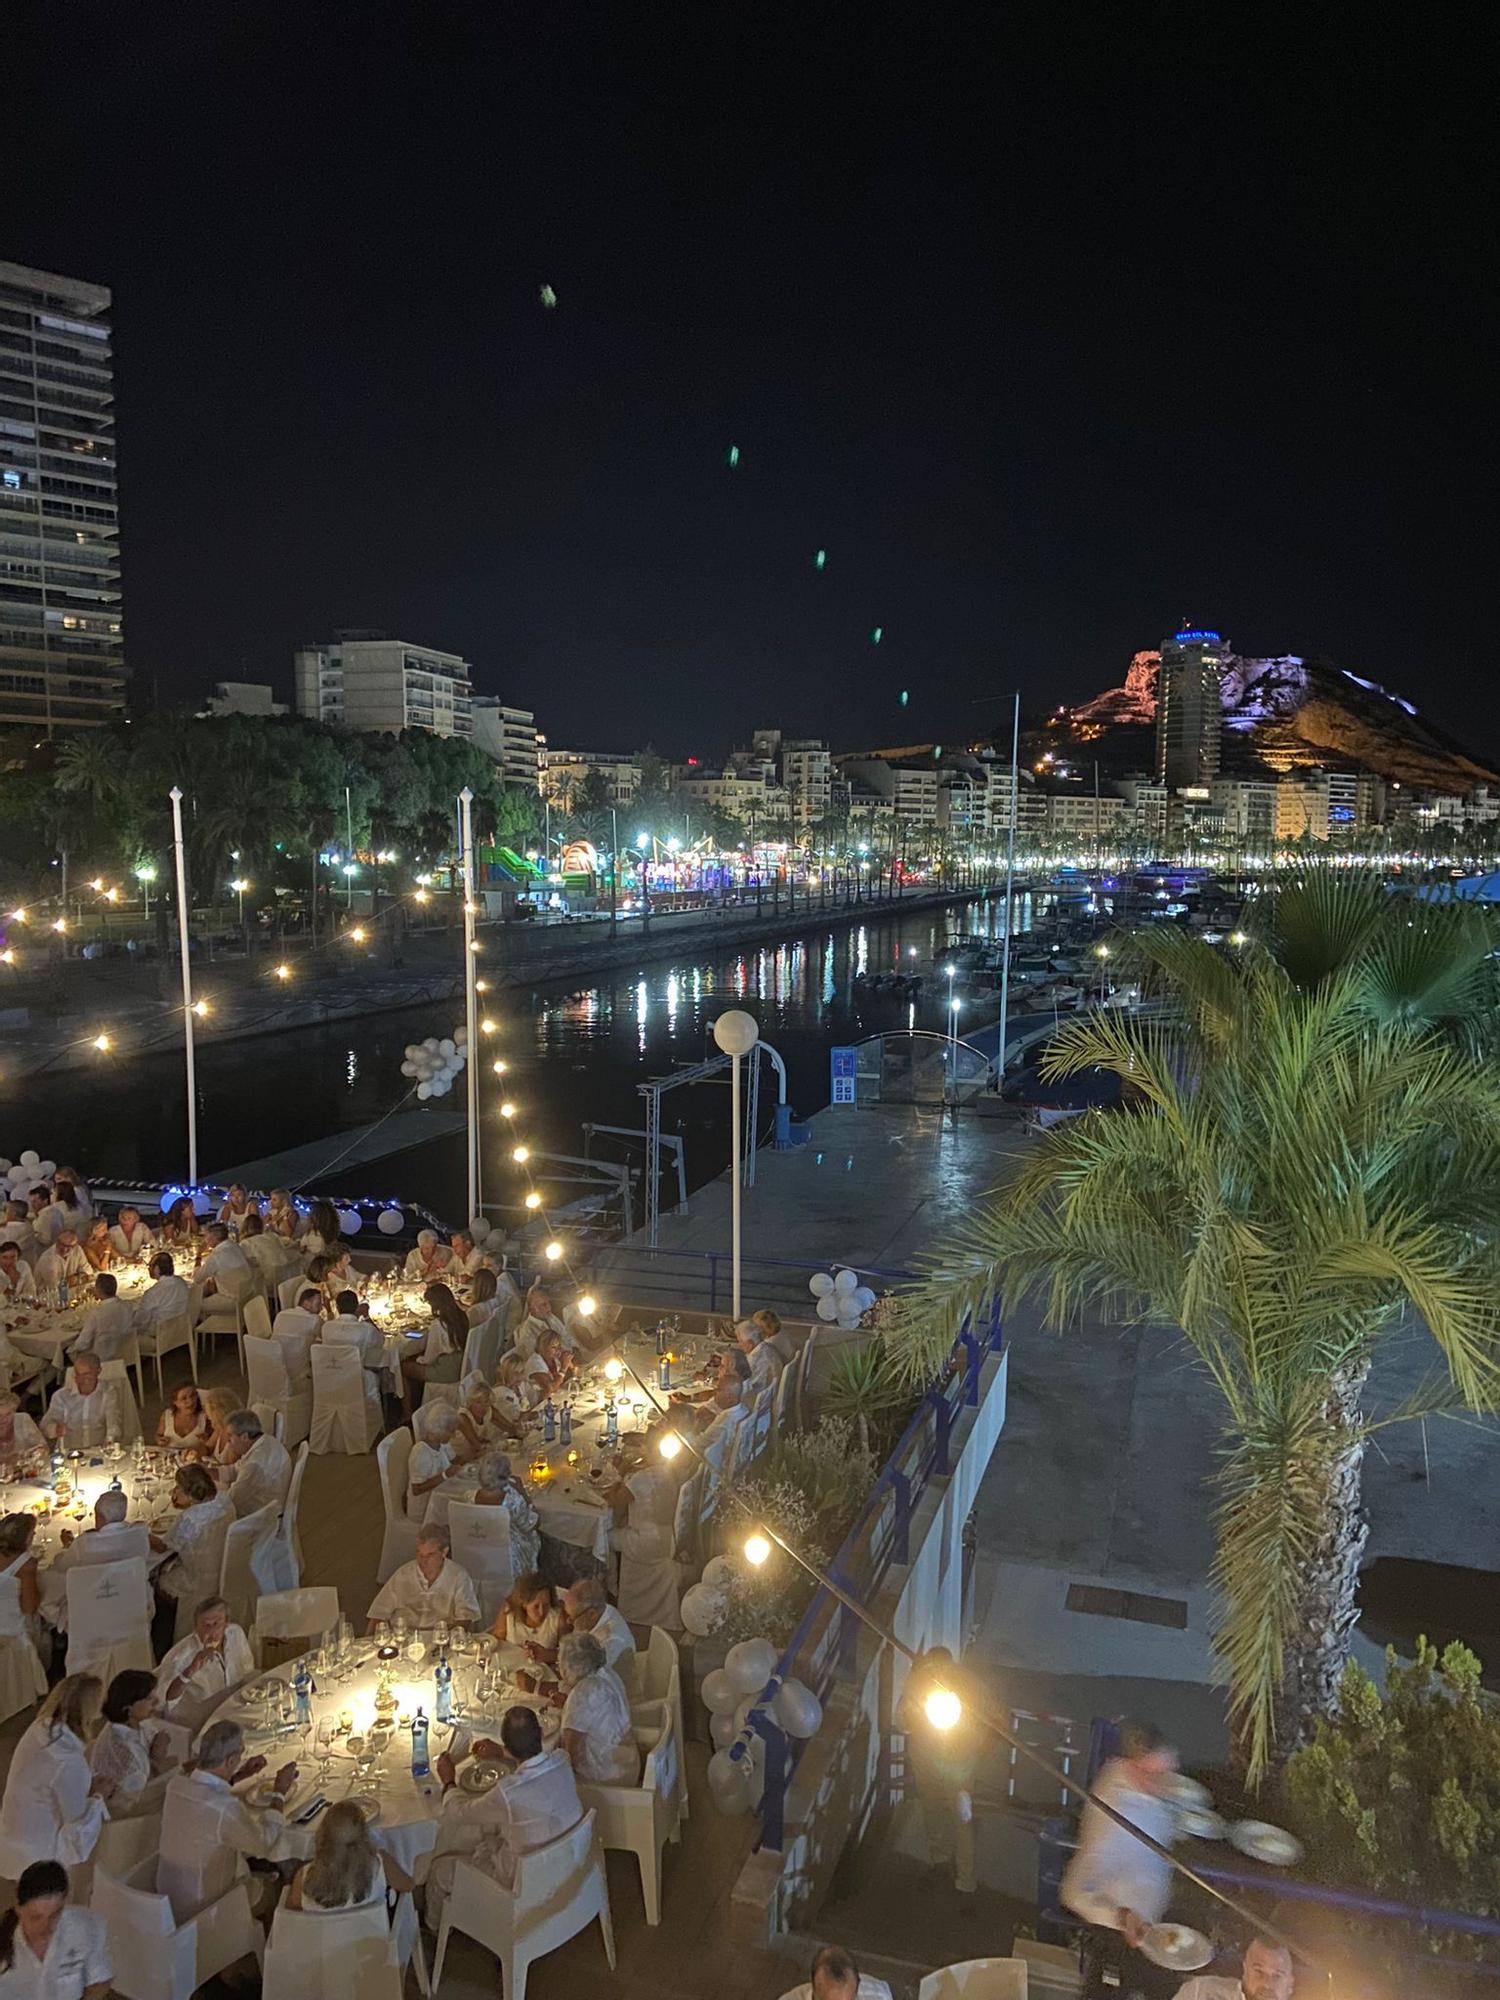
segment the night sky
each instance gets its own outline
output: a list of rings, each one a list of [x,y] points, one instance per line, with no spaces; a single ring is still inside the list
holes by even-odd
[[[534,707],[554,744],[710,753],[764,721],[850,745],[966,737],[996,717],[1011,687],[1037,706],[1094,694],[1181,617],[1217,626],[1244,652],[1322,651],[1407,694],[1470,739],[1492,683],[1490,418],[1483,184],[1493,172],[1488,60],[1462,16],[1300,10],[1285,33],[1259,9],[1228,26],[1205,8],[907,10],[899,27],[873,9],[187,4],[68,0],[22,50],[13,19],[0,255],[114,286],[128,656],[169,701],[199,695],[217,677],[290,682],[292,647],[342,626],[375,626],[467,654],[479,688]]]

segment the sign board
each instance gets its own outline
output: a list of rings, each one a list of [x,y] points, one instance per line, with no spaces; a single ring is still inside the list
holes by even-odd
[[[830,1053],[831,1085],[831,1105],[854,1105],[856,1101],[856,1050],[852,1047],[834,1047]]]

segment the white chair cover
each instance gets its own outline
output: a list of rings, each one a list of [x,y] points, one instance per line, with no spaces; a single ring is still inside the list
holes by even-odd
[[[304,1270],[297,1268],[288,1276],[280,1280],[277,1286],[277,1299],[279,1309],[287,1309],[296,1306],[299,1295],[308,1283]]]
[[[294,1391],[280,1346],[268,1334],[262,1338],[248,1328],[244,1351],[247,1383],[247,1403],[253,1407],[267,1405],[283,1416],[282,1440],[291,1449],[309,1437],[313,1397],[310,1389]],[[264,1301],[255,1300],[263,1313]]]
[[[677,1642],[669,1631],[653,1625],[645,1649],[636,1651],[634,1699],[641,1701],[666,1701],[673,1716],[679,1764],[683,1771],[682,1816],[689,1817],[689,1792],[686,1780],[685,1738],[681,1684],[680,1656]]]
[[[1028,2000],[1028,1969],[1025,1959],[1009,1957],[959,1962],[937,1970],[923,1979],[918,1990],[918,2000]]]
[[[141,1355],[155,1360],[159,1398],[163,1393],[162,1362],[168,1354],[178,1349],[187,1349],[193,1381],[197,1384],[198,1374],[197,1346],[192,1320],[188,1314],[182,1313],[156,1322],[152,1326],[139,1330],[136,1337]]]
[[[270,1549],[276,1533],[279,1511],[275,1502],[238,1520],[230,1527],[226,1536],[219,1591],[229,1603],[231,1620],[248,1630],[252,1624],[261,1589],[275,1589],[275,1581],[270,1568]]]
[[[659,1926],[661,1914],[661,1861],[664,1844],[680,1839],[681,1798],[684,1782],[672,1715],[665,1704],[653,1704],[656,1726],[645,1752],[641,1782],[636,1786],[581,1784],[578,1789],[583,1804],[595,1813],[601,1845],[634,1853],[639,1865],[647,1925]]]
[[[317,1641],[337,1627],[340,1614],[338,1591],[334,1586],[310,1586],[265,1593],[258,1598],[254,1622],[249,1634],[258,1664],[262,1664],[262,1644],[268,1640],[308,1639]]]
[[[123,2000],[188,2000],[201,1985],[248,1954],[259,1962],[263,1955],[262,1937],[251,1911],[247,1887],[242,1881],[182,1924],[176,1924],[169,1899],[154,1890],[155,1859],[153,1855],[120,1877],[95,1867],[90,1905],[106,1922],[114,1971],[111,1991]]]
[[[483,1374],[487,1382],[493,1382],[504,1331],[505,1316],[497,1300],[496,1308],[471,1330],[467,1339],[462,1360],[462,1372],[464,1376],[476,1371]]]
[[[379,1393],[372,1375],[363,1367],[358,1349],[351,1345],[317,1343],[311,1350],[313,1385],[310,1443],[313,1452],[364,1455],[379,1432],[381,1419]]]
[[[68,1640],[66,1670],[69,1674],[86,1671],[96,1673],[107,1685],[114,1675],[127,1668],[155,1669],[150,1640],[151,1600],[145,1560],[135,1558],[102,1564],[80,1564],[66,1570]]]
[[[453,1559],[468,1573],[475,1586],[485,1624],[492,1626],[514,1583],[514,1564],[511,1540],[511,1521],[506,1507],[449,1501],[448,1521]]]
[[[376,1450],[385,1520],[382,1548],[376,1582],[383,1583],[404,1563],[415,1558],[418,1526],[407,1518],[405,1502],[408,1466],[413,1444],[412,1432],[404,1425],[381,1439]]]
[[[589,1810],[572,1830],[545,1846],[517,1858],[514,1888],[507,1892],[490,1875],[461,1860],[456,1865],[452,1889],[445,1902],[431,1978],[433,1992],[439,1991],[449,1935],[455,1927],[501,1957],[503,2000],[524,2000],[529,1964],[567,1942],[598,1917],[608,1965],[613,1972],[616,1958],[602,1849],[597,1838],[594,1814]]]
[[[247,1338],[269,1339],[272,1331],[272,1321],[264,1295],[258,1291],[246,1299],[244,1305],[244,1329]]]

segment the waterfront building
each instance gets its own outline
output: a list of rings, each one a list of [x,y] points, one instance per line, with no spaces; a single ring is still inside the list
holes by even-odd
[[[628,753],[546,748],[541,756],[539,782],[542,793],[555,807],[571,808],[589,772],[598,771],[608,784],[611,805],[620,808],[632,802],[640,789],[641,765]]]
[[[364,630],[337,633],[332,643],[299,647],[294,657],[296,707],[298,714],[349,730],[392,732],[414,729],[441,736],[469,737],[472,733],[472,668],[459,656]]]
[[[125,689],[109,290],[104,286],[0,261],[0,723],[35,728],[45,735],[107,723],[124,711]]]
[[[1222,811],[1226,839],[1238,847],[1270,852],[1276,838],[1278,778],[1268,773],[1265,777],[1243,776],[1217,778],[1209,786],[1210,800]]]
[[[790,801],[793,815],[800,828],[823,818],[829,811],[831,794],[832,756],[826,744],[816,740],[798,740],[781,743],[779,757],[780,782]]]
[[[790,803],[785,793],[776,783],[767,781],[759,765],[737,770],[731,765],[717,771],[694,762],[673,766],[673,783],[676,793],[749,829],[761,830],[767,821],[787,817]]]
[[[1081,843],[1093,846],[1108,846],[1115,843],[1133,828],[1135,811],[1128,801],[1112,790],[1101,789],[1098,793],[1081,787],[1043,787],[1039,788],[1046,801],[1047,831],[1054,844],[1068,846]]]
[[[1147,847],[1160,846],[1166,839],[1169,815],[1167,787],[1158,780],[1141,774],[1131,774],[1119,781],[1118,789],[1131,808],[1133,817],[1132,832],[1134,838]]]
[[[285,716],[289,711],[287,704],[275,701],[271,685],[225,681],[217,684],[205,707],[198,712],[200,719],[233,715],[259,717]]]
[[[1277,782],[1276,842],[1283,845],[1303,838],[1325,842],[1329,837],[1329,773],[1315,769],[1286,773]]]
[[[534,711],[506,704],[497,696],[474,696],[471,705],[473,738],[477,746],[486,752],[500,768],[505,784],[540,791],[542,763],[545,752],[545,740],[537,731]]]
[[[911,824],[937,825],[938,821],[938,799],[942,769],[934,759],[900,758],[884,756],[866,756],[841,759],[840,770],[853,785],[872,797],[880,808]]]
[[[1229,648],[1217,632],[1185,628],[1162,642],[1157,691],[1157,777],[1170,788],[1211,784],[1220,770],[1222,729],[1222,679]]]

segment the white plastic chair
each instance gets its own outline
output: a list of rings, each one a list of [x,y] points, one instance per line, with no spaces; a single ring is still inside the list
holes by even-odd
[[[153,1863],[159,1850],[162,1816],[159,1810],[108,1818],[101,1829],[90,1859],[94,1870],[103,1870],[119,1882],[149,1859]]]
[[[604,1862],[592,1811],[587,1811],[576,1827],[549,1844],[517,1857],[514,1888],[505,1891],[492,1876],[459,1859],[456,1865],[452,1890],[445,1901],[431,1977],[432,1990],[439,1991],[450,1931],[457,1928],[496,1954],[501,1959],[503,2000],[524,2000],[529,1965],[583,1931],[597,1917],[600,1924],[608,1967],[614,1971],[616,1959]]]
[[[673,1544],[678,1562],[691,1566],[694,1575],[700,1566],[697,1559],[700,1536],[714,1510],[709,1503],[709,1494],[717,1492],[717,1483],[709,1489],[709,1467],[699,1466],[683,1483],[678,1492],[674,1515]]]
[[[309,1439],[313,1452],[365,1455],[378,1432],[380,1420],[378,1393],[367,1396],[366,1375],[358,1348],[344,1343],[319,1342],[311,1348],[313,1390]]]
[[[1024,1958],[975,1959],[940,1968],[923,1979],[918,1990],[918,2000],[1028,2000],[1028,1969]]]
[[[339,1591],[333,1586],[306,1586],[261,1594],[257,1602],[254,1622],[248,1632],[258,1667],[264,1667],[263,1650],[265,1642],[304,1639],[315,1642],[337,1627],[340,1615]]]
[[[794,1408],[799,1369],[796,1363],[788,1363],[780,1369],[774,1386],[772,1412],[772,1435],[778,1440],[795,1428]]]
[[[811,1378],[815,1352],[819,1343],[821,1328],[815,1325],[810,1330],[795,1364],[797,1379],[795,1394],[796,1422],[799,1429],[810,1428],[811,1396]]]
[[[664,1704],[656,1704],[655,1729],[645,1749],[641,1782],[635,1786],[582,1784],[578,1788],[581,1802],[594,1813],[602,1846],[634,1853],[639,1867],[647,1925],[656,1926],[661,1922],[661,1855],[666,1842],[680,1840],[682,1773],[671,1712]]]
[[[515,1581],[509,1512],[502,1506],[484,1505],[454,1500],[449,1502],[448,1521],[453,1558],[473,1581],[486,1627],[493,1624]]]
[[[268,1405],[283,1416],[282,1439],[290,1449],[307,1439],[310,1432],[313,1398],[311,1389],[294,1390],[280,1345],[268,1333],[263,1337],[248,1329],[243,1354],[247,1384],[247,1403],[252,1407]],[[253,1301],[265,1315],[264,1301]]]
[[[632,1699],[637,1702],[666,1701],[671,1709],[677,1746],[679,1766],[683,1774],[682,1799],[682,1818],[691,1816],[687,1777],[679,1647],[671,1633],[660,1627],[651,1626],[646,1649],[635,1652],[636,1678]]]
[[[231,1620],[247,1629],[252,1625],[261,1588],[274,1588],[274,1579],[270,1571],[270,1550],[276,1534],[279,1509],[274,1501],[233,1523],[227,1532],[221,1568],[220,1593],[229,1603]]]
[[[291,1472],[277,1530],[267,1555],[267,1575],[270,1585],[278,1590],[295,1590],[301,1583],[302,1552],[298,1530],[302,1490],[306,1472],[310,1447],[304,1441],[292,1455]]]
[[[187,1349],[194,1384],[198,1379],[198,1360],[196,1338],[190,1314],[182,1313],[155,1322],[150,1326],[138,1330],[136,1337],[141,1356],[155,1361],[159,1399],[164,1396],[162,1362],[166,1355],[180,1348]]]
[[[288,1309],[296,1306],[301,1292],[306,1288],[308,1281],[304,1271],[299,1267],[278,1282],[276,1289],[278,1309]]]
[[[243,1309],[244,1331],[247,1338],[270,1339],[272,1331],[272,1320],[263,1291],[257,1290],[245,1300]]]
[[[150,1634],[152,1603],[145,1562],[140,1557],[101,1564],[77,1564],[66,1571],[68,1634],[66,1671],[96,1673],[107,1685],[116,1673],[130,1667],[154,1671]]]
[[[280,1903],[273,1919],[263,1970],[262,2000],[347,2000],[356,1993],[360,2000],[400,2000],[404,1970],[411,1962],[420,1994],[427,1995],[431,1989],[419,1927],[410,1894],[399,1897],[393,1917],[388,1917],[384,1900],[351,1910],[295,1911]]]
[[[406,1516],[405,1501],[408,1468],[413,1442],[410,1427],[402,1426],[381,1439],[376,1450],[385,1520],[384,1534],[376,1582],[383,1583],[404,1563],[414,1559],[419,1527]]]
[[[214,1976],[248,1955],[260,1963],[263,1955],[262,1935],[251,1911],[247,1886],[243,1881],[178,1925],[169,1898],[154,1891],[155,1857],[149,1857],[121,1877],[95,1868],[90,1906],[106,1923],[113,1969],[112,1992],[127,2000],[191,2000],[192,1994]]]

